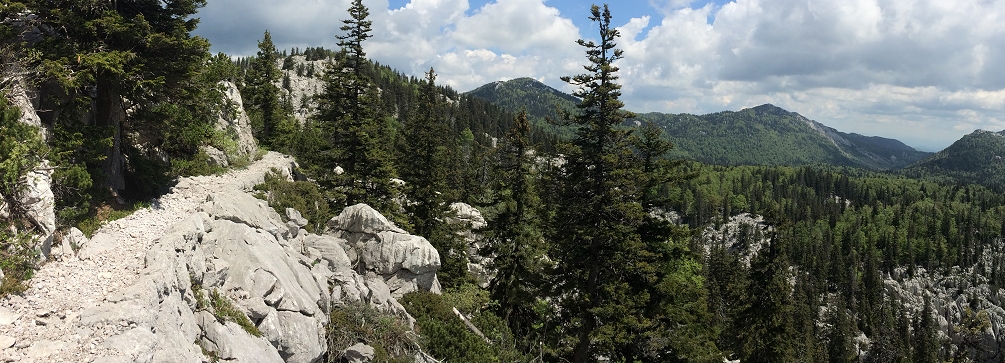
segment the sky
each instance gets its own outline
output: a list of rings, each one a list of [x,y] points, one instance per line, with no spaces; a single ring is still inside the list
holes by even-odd
[[[1005,131],[1005,0],[620,0],[610,5],[624,58],[618,61],[626,108],[633,111],[704,114],[771,103],[845,132],[896,138],[920,150],[937,151],[976,129]],[[370,58],[417,77],[432,67],[438,74],[437,82],[463,92],[494,81],[530,76],[562,91],[573,91],[559,77],[584,73],[585,54],[577,39],[597,40],[597,24],[588,20],[591,2],[576,0],[364,0],[373,22],[373,38],[363,44]],[[212,51],[237,56],[254,54],[265,30],[269,30],[278,49],[318,46],[334,49],[350,0],[210,0],[197,16],[202,20],[195,34],[210,39]]]

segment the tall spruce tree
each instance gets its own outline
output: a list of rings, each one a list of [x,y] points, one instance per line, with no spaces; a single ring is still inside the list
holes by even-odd
[[[445,285],[452,285],[466,278],[467,268],[466,246],[457,234],[455,228],[445,222],[452,213],[449,204],[450,193],[447,189],[449,150],[452,134],[445,118],[445,106],[435,82],[436,75],[432,67],[426,74],[426,78],[421,84],[417,99],[410,108],[411,112],[403,130],[400,154],[400,165],[405,165],[400,174],[405,183],[405,190],[408,202],[403,205],[414,233],[426,237],[439,252],[443,261],[438,276]]]
[[[324,86],[321,94],[317,96],[318,106],[316,120],[325,134],[329,135],[330,145],[322,152],[324,160],[314,160],[325,167],[316,177],[323,187],[337,190],[344,196],[346,205],[366,203],[392,218],[400,213],[400,207],[397,202],[398,191],[392,180],[398,176],[392,163],[390,133],[387,120],[379,112],[379,99],[376,88],[363,69],[368,63],[362,44],[369,36],[371,21],[366,20],[369,12],[360,0],[356,0],[349,9],[350,19],[343,20],[344,26],[340,29],[347,34],[337,36],[343,51],[336,57],[330,59],[323,76]],[[337,167],[343,170],[342,175],[331,172]]]
[[[498,313],[508,324],[515,334],[536,341],[534,325],[539,322],[540,316],[534,309],[542,293],[543,278],[548,267],[546,260],[547,247],[542,231],[542,219],[539,213],[541,203],[537,193],[537,186],[532,149],[529,141],[530,127],[525,111],[516,117],[514,125],[506,135],[500,148],[494,187],[498,194],[495,205],[498,209],[497,214],[488,221],[488,227],[485,233],[486,247],[482,253],[493,257],[492,267],[496,274],[489,286],[491,298],[499,303]]]
[[[712,361],[718,359],[713,332],[707,329],[706,293],[701,286],[700,265],[667,221],[651,217],[643,202],[644,181],[649,179],[631,144],[631,132],[619,126],[633,113],[623,111],[615,61],[623,57],[623,51],[616,48],[617,29],[611,27],[611,14],[606,4],[602,9],[594,4],[590,19],[599,25],[600,44],[579,39],[578,44],[585,47],[589,64],[583,67],[588,73],[562,79],[579,89],[573,94],[582,100],[575,113],[564,113],[563,119],[577,128],[572,142],[560,147],[566,161],[557,177],[562,187],[553,239],[555,243],[552,253],[558,264],[558,294],[563,316],[569,319],[564,331],[572,345],[567,353],[572,362],[592,361],[601,356],[627,361]]]
[[[797,337],[793,319],[794,305],[791,290],[789,264],[784,245],[787,239],[777,236],[771,242],[766,252],[762,251],[752,262],[749,285],[747,291],[747,303],[733,324],[738,333],[740,344],[738,354],[742,362],[795,362],[795,344]]]
[[[282,78],[282,72],[278,66],[280,54],[275,47],[269,31],[265,31],[262,40],[258,42],[258,50],[245,77],[245,84],[241,91],[246,100],[245,104],[256,137],[265,145],[278,149],[282,149],[282,141],[292,131],[283,109],[281,102],[280,87],[276,85]]]

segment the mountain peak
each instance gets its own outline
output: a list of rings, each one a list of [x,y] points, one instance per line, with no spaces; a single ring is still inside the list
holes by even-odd
[[[751,108],[754,112],[761,113],[784,116],[790,115],[794,113],[769,103],[767,103]]]

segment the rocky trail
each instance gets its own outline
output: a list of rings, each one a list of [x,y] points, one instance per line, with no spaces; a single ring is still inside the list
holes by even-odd
[[[120,352],[113,352],[104,341],[136,327],[136,323],[123,320],[113,323],[80,324],[82,314],[87,310],[116,299],[116,293],[136,283],[145,267],[147,253],[159,238],[165,235],[175,225],[192,215],[214,193],[240,193],[248,191],[264,179],[264,175],[274,168],[288,171],[293,163],[292,158],[272,151],[245,169],[231,171],[222,175],[184,178],[165,195],[151,202],[151,207],[140,210],[125,218],[108,223],[99,230],[90,241],[86,241],[77,254],[67,245],[53,246],[52,258],[42,265],[30,282],[30,288],[21,296],[7,296],[0,303],[0,361],[15,362],[65,362],[122,361],[100,357],[121,356]]]

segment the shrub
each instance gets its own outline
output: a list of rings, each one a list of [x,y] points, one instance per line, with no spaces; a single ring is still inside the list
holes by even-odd
[[[6,275],[0,285],[0,295],[23,292],[27,287],[23,282],[31,277],[35,268],[34,264],[37,253],[35,249],[35,239],[32,233],[36,228],[27,220],[27,206],[22,205],[20,196],[26,185],[28,173],[36,169],[41,165],[48,150],[41,138],[38,128],[20,122],[21,110],[8,104],[5,97],[0,96],[0,206],[3,206],[4,214],[0,218],[0,266]]]
[[[306,228],[309,232],[317,233],[323,230],[326,222],[334,216],[316,184],[305,181],[289,181],[282,177],[278,170],[274,170],[267,174],[263,183],[254,187],[255,190],[260,192],[256,196],[267,201],[280,215],[285,215],[285,208],[293,208],[300,212],[309,222]]]
[[[454,314],[452,302],[460,302],[468,306],[474,306],[481,302],[488,303],[487,297],[480,299],[475,287],[461,289],[441,295],[425,292],[414,292],[403,297],[402,304],[416,320],[420,342],[427,352],[438,359],[450,362],[511,362],[530,361],[513,348],[512,336],[502,319],[485,310],[479,310],[472,314],[471,322],[493,342],[490,344],[467,328],[463,322]]]
[[[412,362],[414,354],[418,351],[418,347],[405,323],[399,317],[379,311],[364,302],[354,302],[346,305],[333,308],[330,314],[330,321],[326,329],[329,353],[326,362],[341,362],[344,357],[344,350],[358,342],[362,342],[374,348],[375,352],[374,362]]]
[[[242,311],[237,308],[224,296],[215,289],[210,291],[209,302],[215,317],[221,322],[230,321],[235,323],[242,327],[245,331],[254,336],[261,337],[263,334],[250,320]]]

